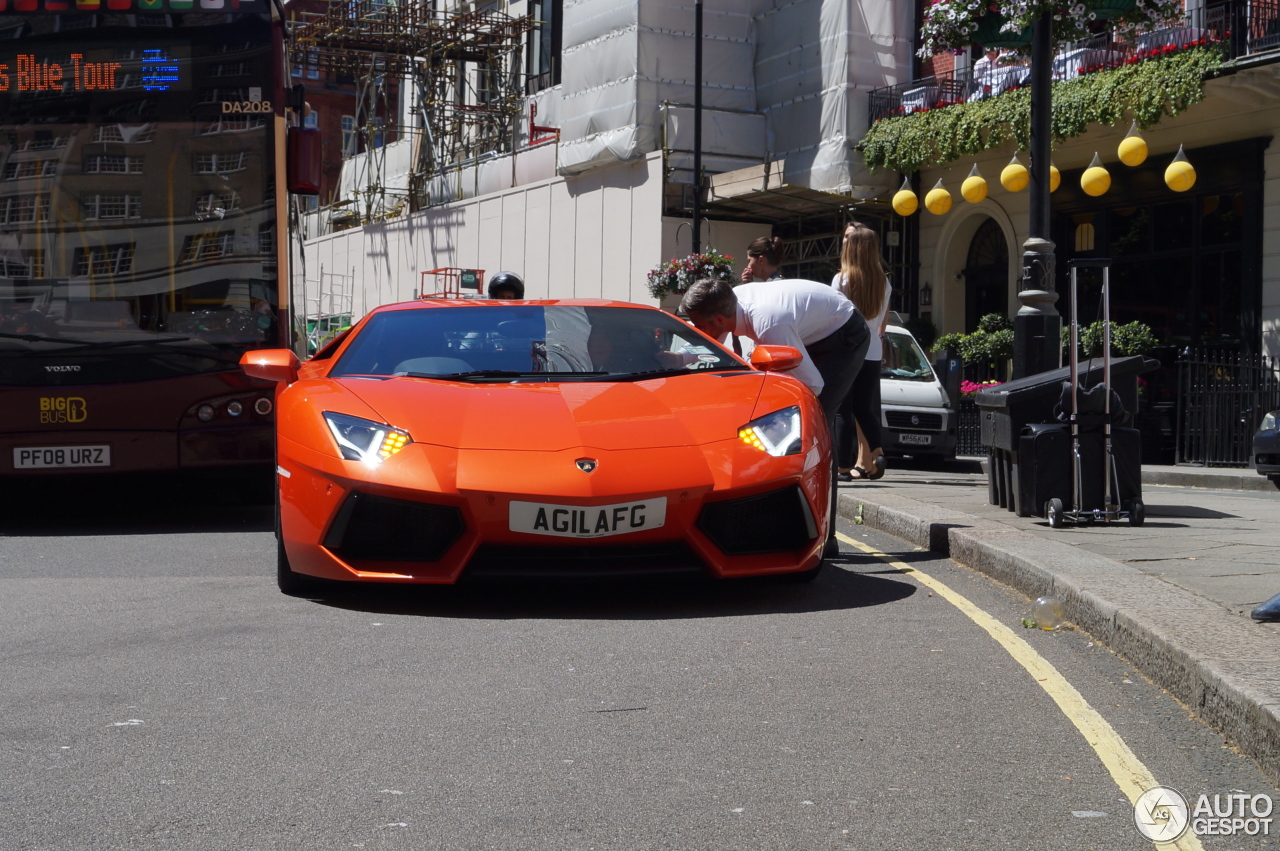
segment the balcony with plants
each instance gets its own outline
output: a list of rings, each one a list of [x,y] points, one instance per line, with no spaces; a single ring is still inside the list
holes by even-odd
[[[1202,100],[1206,80],[1232,61],[1264,62],[1280,58],[1280,0],[1224,0],[1184,11],[1180,0],[1081,0],[1066,7],[1050,0],[936,0],[926,11],[917,51],[922,58],[968,51],[975,44],[994,51],[970,66],[871,91],[869,98],[871,128],[858,146],[869,166],[909,173],[1014,141],[1023,150],[1030,144],[1030,25],[1046,11],[1054,12],[1053,107],[1051,135],[1059,140],[1083,134],[1090,123],[1113,125],[1133,118],[1144,130]]]

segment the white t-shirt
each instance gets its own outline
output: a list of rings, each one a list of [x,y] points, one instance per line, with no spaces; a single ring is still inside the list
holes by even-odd
[[[797,348],[804,356],[803,362],[790,373],[811,388],[816,395],[823,389],[824,381],[806,350],[806,344],[822,340],[843,326],[853,316],[853,305],[841,294],[817,282],[798,279],[782,279],[741,285],[733,289],[738,299],[736,328],[733,333],[750,338],[761,344],[785,345]]]
[[[871,341],[866,357],[866,362],[877,362],[883,358],[882,342],[879,335],[881,326],[888,311],[892,289],[889,279],[886,276],[885,285],[885,292],[880,313],[874,317],[867,317],[865,311],[863,314],[866,319],[871,337]],[[843,273],[838,273],[832,278],[831,286],[843,294],[842,286],[844,279]]]

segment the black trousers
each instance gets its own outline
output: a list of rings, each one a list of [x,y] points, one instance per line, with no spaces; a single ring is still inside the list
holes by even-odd
[[[855,466],[857,459],[857,446],[855,422],[866,438],[871,449],[883,448],[881,416],[880,362],[865,360],[846,397],[839,406],[835,432],[836,452],[840,468],[849,469]]]
[[[842,327],[827,337],[804,346],[824,381],[824,386],[817,398],[824,411],[828,432],[834,435],[837,410],[844,399],[849,394],[854,381],[861,369],[870,343],[870,334],[865,320],[855,307],[853,315]],[[833,436],[830,521],[827,540],[834,540],[837,491],[837,462]]]

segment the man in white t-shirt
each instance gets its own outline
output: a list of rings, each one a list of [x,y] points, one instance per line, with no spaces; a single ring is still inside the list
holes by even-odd
[[[729,335],[746,337],[758,343],[793,346],[801,352],[804,361],[790,373],[809,387],[817,396],[832,434],[836,412],[862,366],[870,341],[867,324],[855,306],[839,291],[821,283],[798,279],[782,279],[733,287],[725,281],[702,280],[693,284],[683,298],[681,308],[696,328],[721,342]],[[830,524],[827,555],[837,555],[834,522]],[[831,510],[834,518],[836,477],[833,465]]]

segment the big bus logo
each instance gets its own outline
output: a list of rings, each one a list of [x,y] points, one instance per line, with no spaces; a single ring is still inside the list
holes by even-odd
[[[87,418],[87,406],[85,400],[80,397],[40,397],[39,402],[40,423],[77,423],[84,422]]]

